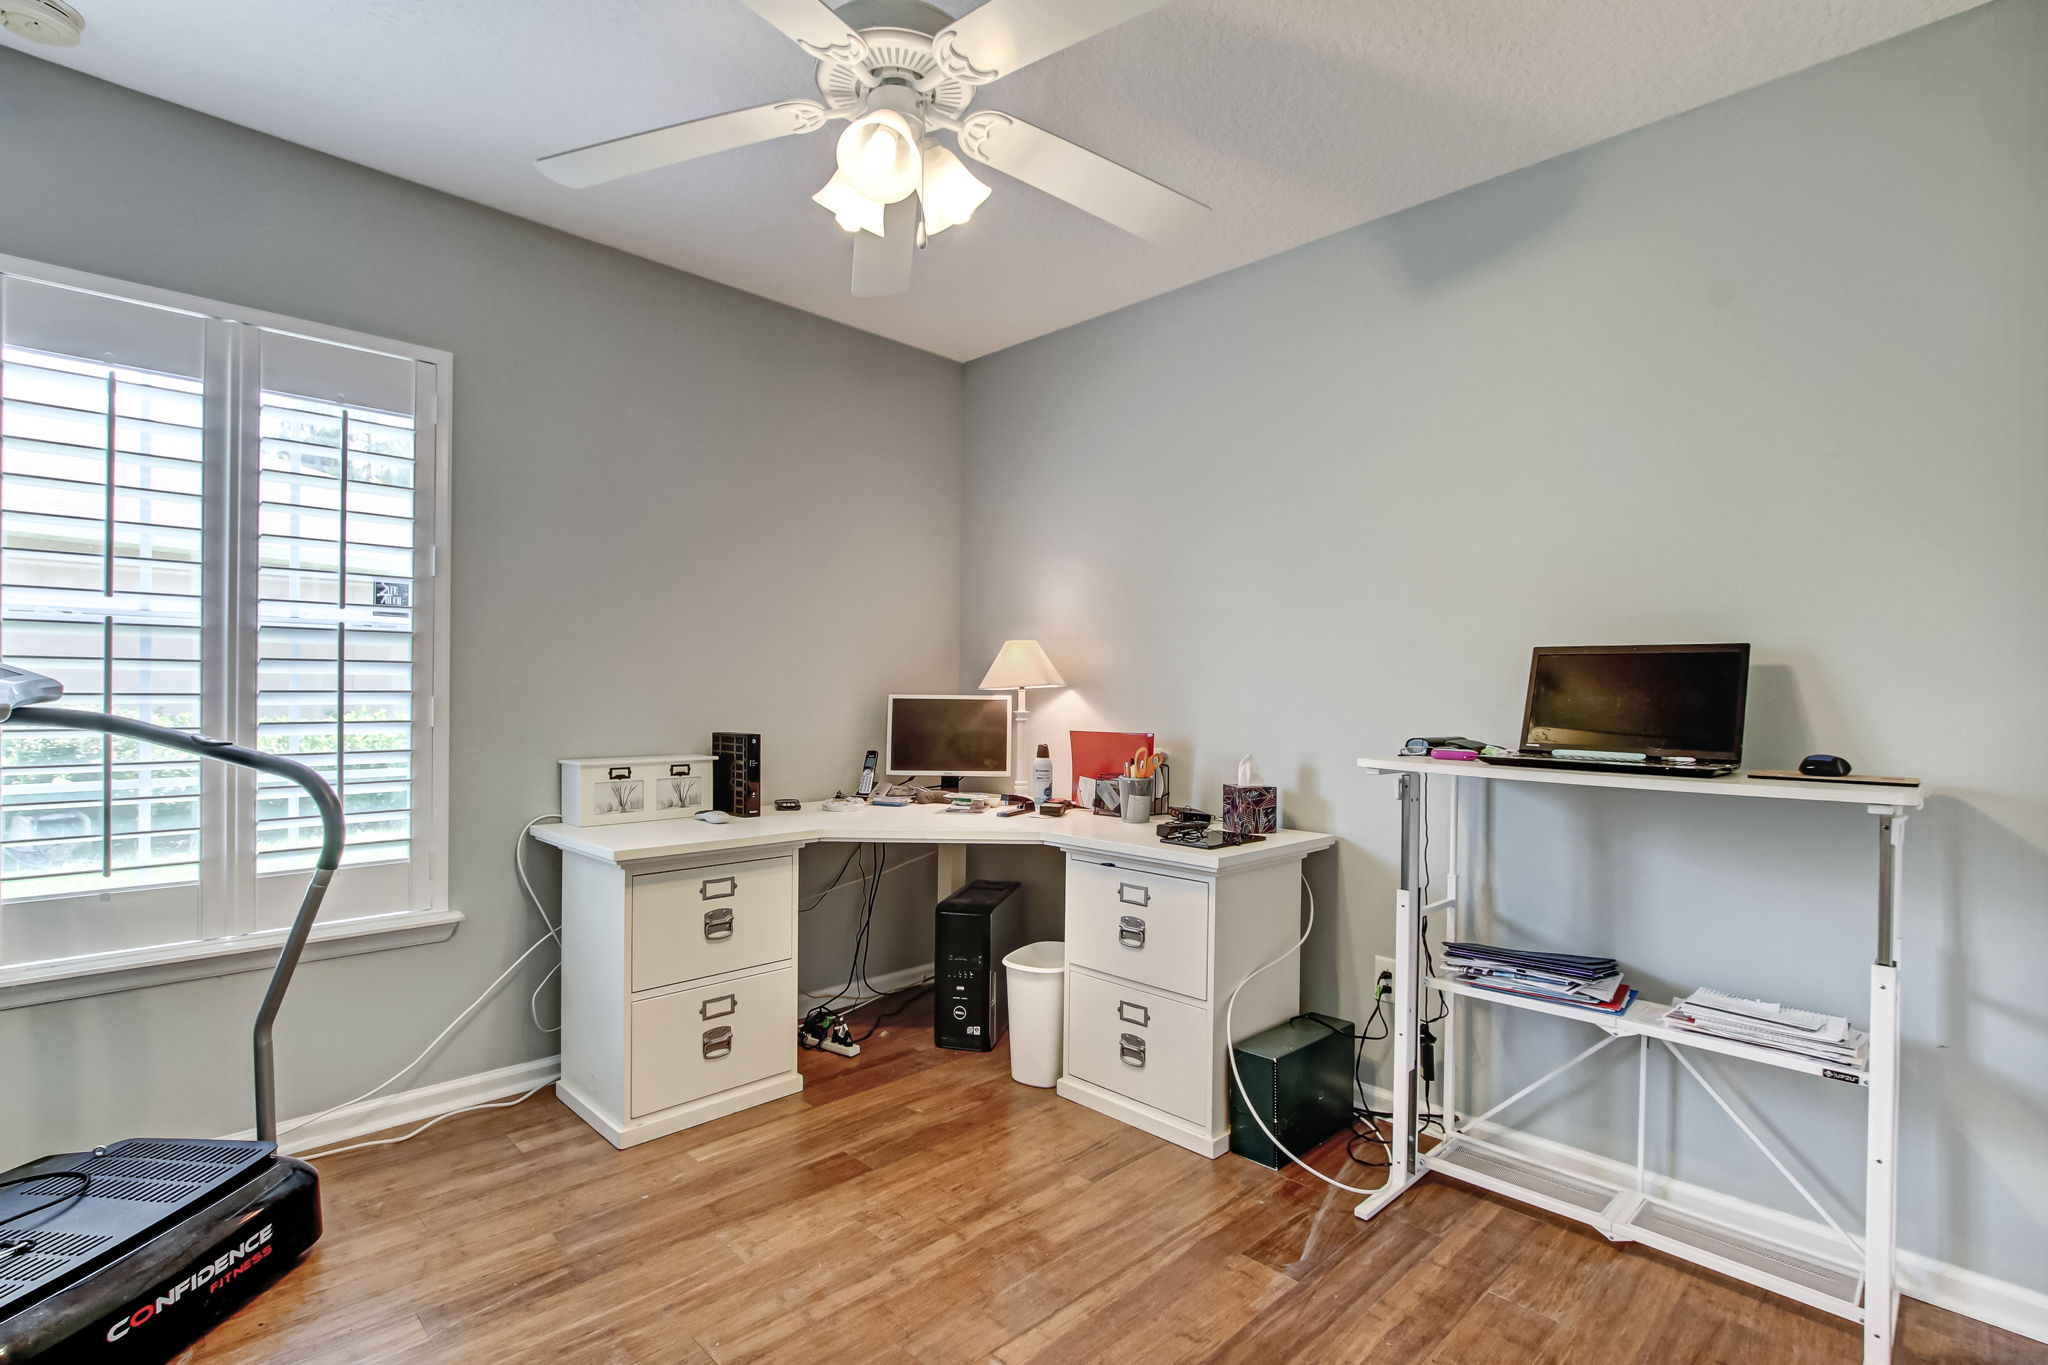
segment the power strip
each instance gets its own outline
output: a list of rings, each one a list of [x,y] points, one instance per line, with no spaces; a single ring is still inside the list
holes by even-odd
[[[842,1018],[828,1011],[806,1019],[799,1027],[799,1040],[801,1045],[811,1050],[822,1051],[846,1057],[857,1057],[860,1053],[860,1046],[853,1041],[848,1027]]]

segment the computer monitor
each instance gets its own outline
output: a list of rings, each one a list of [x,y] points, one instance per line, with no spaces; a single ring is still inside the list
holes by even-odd
[[[935,776],[946,778],[1008,776],[1013,767],[1013,700],[1007,693],[994,695],[891,695],[888,699],[885,772],[892,777]]]
[[[1524,750],[1583,749],[1634,752],[1665,758],[1687,757],[1707,762],[1739,763],[1743,738],[1750,645],[1744,644],[1654,646],[1539,647],[1533,653],[1522,740]]]

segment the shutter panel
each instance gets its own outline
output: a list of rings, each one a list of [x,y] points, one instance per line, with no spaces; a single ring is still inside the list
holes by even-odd
[[[413,362],[293,336],[263,334],[260,450],[257,737],[262,748],[298,757],[327,776],[341,797],[349,830],[344,866],[404,862],[412,854],[416,695],[414,567],[421,533],[415,517],[416,428],[412,410]],[[316,810],[296,787],[268,781],[258,790],[256,867],[264,874],[309,868],[321,838]],[[369,408],[352,394],[387,405]]]
[[[64,705],[119,714],[184,729],[200,728],[208,665],[200,650],[207,479],[203,442],[205,318],[10,277],[0,287],[0,650],[12,664],[56,677],[66,685]],[[191,757],[129,740],[10,725],[0,739],[0,885],[8,898],[194,883],[201,873],[201,773]]]

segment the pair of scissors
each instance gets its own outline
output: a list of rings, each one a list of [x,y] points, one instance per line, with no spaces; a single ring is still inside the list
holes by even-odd
[[[1149,778],[1155,775],[1163,760],[1163,754],[1154,754],[1148,746],[1139,746],[1131,762],[1126,766],[1125,775],[1137,778]]]

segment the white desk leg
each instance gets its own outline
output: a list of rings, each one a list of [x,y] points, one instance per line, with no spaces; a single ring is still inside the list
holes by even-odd
[[[1880,809],[1879,813],[1879,881],[1877,954],[1871,973],[1867,1160],[1865,1214],[1864,1335],[1866,1365],[1888,1365],[1892,1358],[1898,1302],[1895,1261],[1900,1039],[1897,908],[1902,881],[1901,849],[1905,816]]]
[[[1454,997],[1440,997],[1445,1007],[1437,1038],[1438,1074],[1442,1124],[1441,1138],[1446,1141],[1457,1134],[1462,1082],[1460,1058],[1464,1020],[1472,1014],[1469,1009],[1461,1015]],[[1463,780],[1453,776],[1449,782],[1450,821],[1445,853],[1444,895],[1439,943],[1462,940],[1467,931],[1460,866],[1463,831]]]
[[[1398,779],[1401,810],[1400,888],[1397,897],[1393,1026],[1393,1113],[1387,1183],[1357,1207],[1357,1217],[1370,1219],[1397,1198],[1418,1176],[1418,1040],[1422,990],[1420,940],[1422,894],[1421,889],[1420,808],[1425,778],[1419,774],[1401,774]]]
[[[941,844],[936,847],[936,900],[944,900],[967,884],[966,861],[966,845],[956,844]]]

